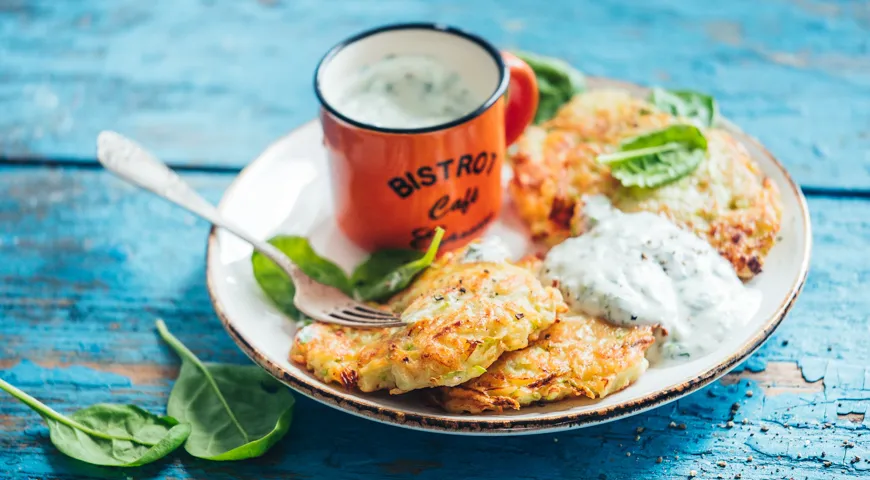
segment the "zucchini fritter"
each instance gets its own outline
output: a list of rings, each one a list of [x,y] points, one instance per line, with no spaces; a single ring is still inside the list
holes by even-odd
[[[298,331],[291,353],[291,359],[306,366],[318,378],[367,391],[388,389],[395,395],[419,388],[457,385],[480,375],[505,352],[524,348],[556,320],[556,314],[567,310],[558,289],[543,286],[531,271],[512,264],[483,262],[462,263],[458,254],[449,254],[429,268],[405,291],[398,294],[387,304],[410,324],[405,327],[365,331],[315,323]]]
[[[359,379],[358,370],[358,358],[363,347],[374,344],[387,338],[391,333],[400,328],[361,329],[317,322],[315,322],[301,328],[296,334],[290,356],[291,361],[304,365],[318,378],[328,383],[332,382],[341,384],[347,388],[353,388]]]
[[[489,410],[517,409],[536,402],[551,402],[573,397],[601,398],[624,388],[633,382],[647,369],[648,362],[643,355],[654,341],[652,327],[645,326],[629,328],[613,326],[601,320],[583,316],[571,316],[562,319],[542,334],[541,338],[525,349],[504,354],[485,374],[458,387],[440,389],[435,398],[447,411],[477,413]]]
[[[509,191],[521,215],[528,224],[534,237],[552,246],[571,236],[582,234],[587,227],[583,212],[583,195],[605,194],[618,209],[626,212],[649,211],[664,215],[678,225],[704,238],[732,264],[741,278],[750,278],[761,271],[764,258],[775,242],[781,219],[780,195],[776,185],[763,175],[744,147],[727,131],[715,128],[704,130],[708,143],[708,157],[691,175],[657,188],[624,187],[611,176],[608,166],[599,164],[595,159],[599,154],[611,151],[622,140],[683,121],[624,91],[602,89],[580,94],[562,108],[553,119],[541,126],[528,128],[511,156],[514,172]]]

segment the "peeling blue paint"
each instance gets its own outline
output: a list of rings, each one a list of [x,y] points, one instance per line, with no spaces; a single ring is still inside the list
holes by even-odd
[[[542,480],[571,477],[622,479],[683,477],[694,468],[701,478],[742,474],[744,478],[851,478],[866,471],[868,419],[852,415],[867,412],[870,354],[865,336],[852,332],[867,332],[870,297],[855,292],[870,291],[870,259],[859,254],[870,241],[870,200],[810,198],[815,247],[809,279],[800,300],[773,338],[737,370],[750,377],[735,384],[716,383],[684,399],[635,417],[597,427],[552,435],[510,438],[461,438],[407,431],[359,419],[301,398],[290,435],[262,459],[230,464],[197,461],[183,455],[131,473],[137,478],[284,478],[290,476],[325,478],[511,478],[519,474]],[[152,328],[155,317],[163,317],[182,340],[205,359],[230,362],[247,361],[216,320],[205,292],[202,259],[207,228],[203,223],[188,225],[179,210],[128,188],[101,171],[10,167],[0,168],[0,218],[18,240],[15,244],[0,243],[0,365],[0,377],[19,383],[38,398],[65,413],[98,402],[133,403],[162,414],[172,379],[136,383],[123,367],[177,366],[177,357],[162,344]],[[62,457],[48,442],[44,425],[28,408],[0,394],[0,465],[14,466],[12,478],[119,478],[123,473],[89,468]],[[193,174],[187,178],[211,198],[217,198],[230,179],[226,176]],[[67,201],[31,206],[25,201],[46,191],[60,193]],[[80,367],[40,368],[61,362],[110,366],[114,373]],[[794,378],[765,380],[784,365],[794,369]],[[130,253],[123,261],[110,254],[116,248]]]
[[[421,478],[476,478],[509,477],[518,470],[528,472],[531,478],[562,478],[571,474],[594,478],[601,474],[617,479],[648,475],[657,478],[688,475],[689,469],[701,472],[701,478],[723,474],[732,479],[738,472],[745,478],[780,478],[776,473],[812,478],[833,478],[845,470],[844,479],[870,467],[867,462],[850,463],[854,457],[867,458],[870,453],[862,437],[870,433],[869,427],[835,419],[825,428],[825,411],[807,407],[826,404],[825,394],[810,395],[790,394],[767,396],[757,381],[743,380],[733,385],[714,384],[700,393],[630,419],[576,431],[530,437],[484,438],[443,436],[403,430],[344,415],[306,399],[300,399],[291,434],[263,459],[233,464],[212,464],[176,454],[175,460],[144,468],[135,478],[189,477],[233,478],[237,475],[260,475],[264,478],[281,474],[327,478],[367,475],[377,478],[401,478],[415,470]],[[46,430],[24,406],[10,410],[28,426],[15,436],[40,445],[47,458],[37,450],[25,462],[13,461],[22,474],[37,476],[59,471],[73,474],[80,470],[112,475],[111,471],[84,466],[59,456],[48,443]],[[108,385],[127,382],[117,375],[80,368],[45,369],[25,361],[3,377],[55,379],[32,387],[38,391],[68,388],[69,380]],[[358,442],[360,434],[380,440],[371,444]],[[824,461],[832,461],[832,467],[824,467]],[[839,375],[839,369],[828,374]]]
[[[23,389],[36,385],[49,388],[62,385],[70,385],[83,388],[103,387],[107,388],[130,387],[132,383],[129,378],[115,374],[96,371],[86,367],[72,366],[66,368],[44,369],[26,358],[12,368],[0,372],[0,377],[9,382]]]
[[[807,382],[815,382],[824,378],[828,363],[828,359],[818,358],[802,358],[798,363],[804,378]]]
[[[767,365],[767,359],[763,357],[759,356],[752,356],[749,358],[736,368],[735,371],[741,371],[760,372],[765,370]]]

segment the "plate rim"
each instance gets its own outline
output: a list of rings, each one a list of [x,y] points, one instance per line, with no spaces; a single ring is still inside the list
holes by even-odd
[[[802,291],[808,275],[812,246],[812,228],[806,197],[781,162],[754,137],[744,132],[734,124],[723,119],[725,128],[742,136],[741,141],[751,143],[779,170],[787,183],[781,187],[789,188],[798,200],[798,215],[806,227],[804,231],[804,247],[799,273],[789,288],[789,292],[758,333],[750,338],[724,360],[686,381],[619,404],[575,413],[552,412],[541,418],[529,419],[499,417],[495,415],[490,419],[466,419],[406,411],[381,405],[374,400],[362,397],[352,391],[334,393],[323,388],[324,384],[315,379],[295,375],[279,366],[258,350],[236,329],[216,293],[212,278],[212,266],[218,259],[216,227],[212,226],[209,232],[206,249],[206,285],[213,308],[225,330],[244,353],[259,366],[294,390],[323,404],[354,415],[384,423],[418,430],[457,434],[484,435],[512,435],[544,433],[596,425],[635,415],[678,399],[704,387],[726,374],[762,346],[783,321]],[[222,195],[218,206],[219,210],[242,181],[243,177],[257,168],[267,152],[299,131],[318,122],[316,118],[294,128],[274,141],[249,164],[240,171]],[[602,77],[589,77],[590,83],[610,85],[633,90],[648,88],[630,82]]]

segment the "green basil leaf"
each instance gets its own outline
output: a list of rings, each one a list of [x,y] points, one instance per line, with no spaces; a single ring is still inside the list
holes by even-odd
[[[559,108],[566,103],[576,94],[585,90],[585,76],[563,60],[555,58],[542,56],[526,52],[514,52],[514,54],[529,65],[535,73],[539,91],[539,101],[534,123],[539,124],[554,117]]]
[[[409,254],[399,254],[394,258],[387,259],[387,254],[375,253],[355,269],[353,276],[357,298],[367,301],[377,301],[382,300],[406,288],[418,274],[427,268],[435,260],[444,232],[442,228],[438,227],[427,251],[423,256],[406,262],[398,262],[403,259],[407,261]]]
[[[295,296],[295,286],[292,281],[284,272],[265,256],[255,252],[254,253],[251,260],[255,279],[263,291],[272,301],[277,307],[289,317],[296,320],[300,320],[305,317],[297,308],[293,300]]]
[[[153,462],[167,455],[182,445],[191,433],[191,425],[180,423],[172,417],[154,415],[134,405],[98,404],[75,412],[70,416],[66,416],[52,409],[28,394],[0,379],[0,388],[27,405],[42,416],[49,428],[51,441],[61,452],[75,459],[94,465],[122,467],[135,467]]]
[[[712,96],[698,92],[687,90],[667,90],[656,87],[652,91],[648,100],[659,109],[673,115],[689,119],[703,127],[711,127],[716,123],[718,116],[718,104]]]
[[[276,236],[268,241],[284,253],[307,275],[318,282],[338,288],[348,295],[352,295],[352,290],[349,279],[344,271],[334,263],[322,257],[315,252],[306,238],[298,236]],[[304,315],[295,307],[293,300],[295,293],[295,287],[292,282],[282,270],[264,255],[254,251],[251,259],[255,279],[266,294],[285,314],[294,319],[303,319]]]
[[[677,124],[665,128],[634,137],[621,142],[620,147],[620,151],[626,151],[643,149],[653,147],[660,147],[667,144],[678,144],[690,149],[707,149],[707,142],[706,138],[700,129],[693,125]]]
[[[196,457],[216,461],[239,460],[261,456],[287,433],[292,419],[294,398],[286,387],[259,367],[249,366],[203,363],[185,346],[169,332],[162,320],[157,320],[157,328],[161,336],[176,352],[182,360],[182,368],[170,394],[167,410],[180,421],[189,423],[192,430],[185,444],[185,451]]]
[[[599,163],[610,165],[612,175],[624,186],[636,186],[646,188],[654,188],[686,176],[695,170],[707,155],[707,139],[697,127],[690,125],[674,125],[663,129],[629,139],[621,143],[618,150],[611,153],[599,155],[597,159]]]
[[[686,176],[696,169],[705,158],[705,153],[700,150],[688,151],[675,151],[657,155],[654,160],[649,161],[640,167],[630,163],[627,167],[612,169],[612,175],[616,178],[625,186],[636,186],[644,188],[655,188]]]
[[[350,278],[352,286],[356,289],[372,284],[396,270],[405,264],[418,260],[426,254],[420,251],[407,249],[387,249],[377,251],[372,254],[355,268]]]

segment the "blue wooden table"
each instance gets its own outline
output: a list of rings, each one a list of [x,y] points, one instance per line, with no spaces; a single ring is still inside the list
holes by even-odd
[[[695,472],[699,478],[870,478],[870,252],[870,6],[862,1],[772,0],[691,1],[428,1],[184,0],[116,1],[0,0],[0,375],[65,413],[98,402],[130,402],[161,413],[178,366],[177,357],[160,342],[152,326],[158,316],[197,354],[210,361],[247,362],[214,317],[204,285],[205,223],[122,183],[96,167],[94,142],[97,131],[109,127],[138,139],[185,172],[186,178],[215,202],[236,173],[274,138],[316,115],[310,75],[319,56],[334,43],[361,29],[392,21],[423,20],[450,23],[481,33],[497,44],[563,57],[587,72],[649,84],[692,87],[714,93],[726,115],[766,143],[788,167],[808,195],[814,230],[813,263],[803,296],[773,338],[735,373],[688,398],[629,419],[556,435],[504,438],[468,438],[413,432],[361,420],[299,397],[291,432],[263,458],[236,463],[209,463],[180,454],[134,471],[91,467],[57,453],[38,415],[0,393],[0,478],[81,479],[126,478],[470,478],[587,479],[684,478]]]

